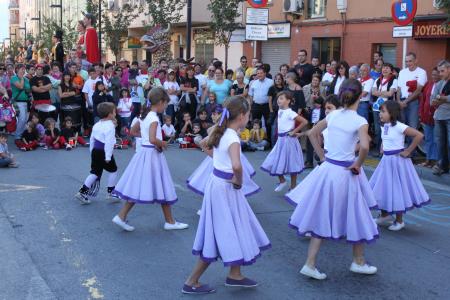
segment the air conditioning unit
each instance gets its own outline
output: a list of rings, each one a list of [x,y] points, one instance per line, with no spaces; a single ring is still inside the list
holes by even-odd
[[[435,9],[439,9],[438,10],[443,8],[444,6],[443,0],[433,0],[433,6]]]
[[[348,4],[347,5],[347,0],[337,0],[337,8],[340,14],[341,13],[345,13],[347,12],[347,8]]]
[[[303,9],[303,0],[284,0],[283,7],[283,12],[286,13],[300,13]]]

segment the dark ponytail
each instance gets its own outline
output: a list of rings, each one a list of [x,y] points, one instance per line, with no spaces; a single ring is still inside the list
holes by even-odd
[[[400,117],[401,113],[401,108],[398,102],[390,100],[388,100],[381,105],[381,108],[385,107],[384,108],[389,114],[390,116],[391,126],[395,126]]]
[[[351,106],[359,100],[362,93],[362,87],[361,82],[355,79],[346,79],[342,84],[339,91],[339,98],[341,103],[344,108],[349,108],[347,107]]]
[[[233,96],[226,99],[224,103],[224,109],[221,115],[220,121],[215,127],[208,139],[207,146],[210,150],[214,147],[218,147],[221,139],[225,132],[228,126],[229,122],[234,120],[241,114],[246,114],[250,109],[249,105],[246,99],[241,96]]]

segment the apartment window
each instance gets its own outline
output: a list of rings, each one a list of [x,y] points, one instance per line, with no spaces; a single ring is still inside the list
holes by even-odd
[[[341,54],[341,38],[312,38],[312,57],[319,57],[321,63],[326,63],[332,60],[340,60]]]
[[[327,0],[308,0],[308,18],[321,18],[325,17],[326,1]]]
[[[195,50],[195,54],[196,62],[204,63],[208,63],[214,56],[214,35],[211,31],[203,29],[194,29]]]
[[[383,53],[383,60],[388,63],[390,63],[395,66],[397,65],[397,49],[396,44],[376,44],[375,46],[375,50],[380,51]]]

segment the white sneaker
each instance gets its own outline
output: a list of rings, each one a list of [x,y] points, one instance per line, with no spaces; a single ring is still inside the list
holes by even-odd
[[[394,231],[398,231],[404,228],[405,227],[405,223],[403,221],[402,223],[394,222],[393,224],[388,227],[388,230]]]
[[[167,223],[167,221],[164,225],[164,230],[179,230],[186,229],[190,226],[189,225],[184,223],[176,222],[173,224]]]
[[[376,218],[375,219],[376,224],[382,226],[386,226],[392,224],[393,219],[391,215],[389,215],[385,217],[382,217],[381,215]]]
[[[82,205],[86,205],[91,203],[91,202],[88,197],[87,194],[80,192],[78,192],[75,196],[76,199],[79,200]]]
[[[197,216],[198,214],[200,217],[201,213],[201,209],[200,208],[197,212]]]
[[[319,272],[316,267],[313,269],[306,265],[304,265],[300,271],[300,273],[308,277],[319,280],[323,280],[327,278],[327,275],[324,273]]]
[[[259,151],[264,151],[265,149],[265,147],[257,147],[255,148]]]
[[[124,230],[130,232],[134,231],[135,229],[134,227],[128,224],[124,221],[117,215],[112,219],[112,222],[119,226]]]
[[[113,204],[115,203],[119,203],[121,200],[117,195],[110,193],[108,193],[107,200],[108,201]]]
[[[372,275],[376,273],[377,272],[377,268],[375,266],[371,266],[366,263],[364,265],[360,265],[354,262],[353,261],[350,267],[350,271],[356,273],[361,274]]]
[[[286,181],[282,183],[278,183],[274,191],[276,192],[280,192],[287,186],[287,182]]]

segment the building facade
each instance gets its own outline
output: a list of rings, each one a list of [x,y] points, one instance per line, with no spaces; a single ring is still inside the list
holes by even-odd
[[[298,50],[307,49],[310,60],[312,56],[319,57],[322,62],[327,62],[333,59],[348,61],[350,65],[365,62],[372,62],[373,52],[378,51],[384,52],[384,60],[402,68],[403,63],[403,38],[393,38],[393,27],[397,25],[392,21],[391,12],[392,0],[363,1],[359,0],[285,0],[275,1],[268,6],[270,23],[290,23],[290,38],[280,39],[269,38],[268,42],[257,42],[255,51],[253,42],[244,42],[245,53],[249,57],[253,57],[254,53],[265,62],[278,66],[281,61],[292,64],[297,58]],[[412,51],[417,54],[420,65],[428,71],[432,69],[440,59],[450,58],[450,35],[440,25],[447,19],[446,12],[434,6],[435,0],[419,0],[416,16],[413,23],[414,27],[414,36],[407,39],[407,52]],[[276,55],[284,58],[274,57]]]

